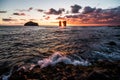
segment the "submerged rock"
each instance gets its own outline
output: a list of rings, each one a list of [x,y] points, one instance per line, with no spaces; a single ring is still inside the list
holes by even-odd
[[[39,26],[38,23],[37,23],[30,21],[26,23],[25,22],[24,26]]]

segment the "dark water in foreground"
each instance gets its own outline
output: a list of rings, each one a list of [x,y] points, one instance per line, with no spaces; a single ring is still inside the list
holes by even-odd
[[[102,60],[106,60],[113,61],[120,60],[120,28],[116,27],[68,27],[64,29],[61,29],[57,27],[34,27],[36,26],[28,27],[14,27],[10,26],[2,27],[1,25],[0,30],[0,69],[9,68],[11,68],[15,65],[21,65],[34,64],[38,64],[42,67],[44,67],[48,65],[54,65],[58,62],[62,62],[61,61],[67,64],[82,65],[87,66],[88,64],[89,66],[91,61]],[[113,44],[109,44],[109,42],[113,42]]]

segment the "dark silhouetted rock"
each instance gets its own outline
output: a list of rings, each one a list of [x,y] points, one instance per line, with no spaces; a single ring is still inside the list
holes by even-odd
[[[111,80],[108,76],[101,72],[94,71],[90,73],[87,79],[88,80]]]
[[[39,26],[38,23],[37,23],[30,21],[26,23],[25,22],[24,26]]]

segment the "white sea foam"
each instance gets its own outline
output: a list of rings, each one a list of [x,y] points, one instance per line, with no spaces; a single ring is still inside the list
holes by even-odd
[[[85,60],[79,61],[81,60],[73,60],[69,58],[66,56],[62,55],[58,52],[57,52],[55,53],[48,58],[42,59],[44,60],[39,60],[38,62],[38,66],[39,64],[41,68],[46,67],[49,65],[53,66],[57,63],[62,62],[66,64],[72,64],[76,66],[77,65],[87,66],[91,64],[87,61]]]

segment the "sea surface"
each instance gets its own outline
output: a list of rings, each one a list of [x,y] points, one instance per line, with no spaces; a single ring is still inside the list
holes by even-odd
[[[81,27],[69,26],[65,28],[61,28],[53,26],[26,26],[0,26],[0,70],[2,70],[6,69],[9,71],[16,65],[23,66],[28,67],[33,66],[37,64],[41,66],[42,67],[40,68],[45,67],[48,65],[54,65],[59,62],[63,62],[67,64],[80,65],[87,66],[92,65],[92,62],[99,60],[104,60],[115,61],[120,60],[120,27],[105,27],[107,26],[99,27]],[[1,75],[3,74],[1,71]],[[6,74],[6,71],[2,71],[5,72]]]

